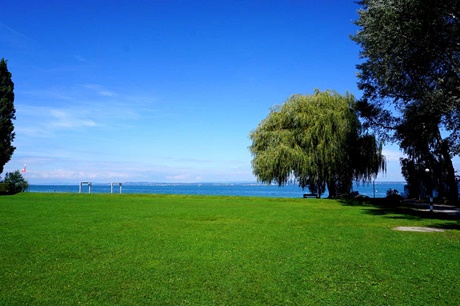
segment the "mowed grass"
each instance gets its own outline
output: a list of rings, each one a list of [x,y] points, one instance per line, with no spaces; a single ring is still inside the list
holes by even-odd
[[[121,304],[128,305],[334,305],[460,305],[460,233],[458,220],[426,219],[408,215],[380,214],[373,206],[350,206],[333,200],[159,195],[109,195],[24,193],[0,198],[0,305],[74,305],[78,304],[105,305]],[[402,232],[391,230],[397,226],[424,226],[447,227],[452,230],[436,233]]]

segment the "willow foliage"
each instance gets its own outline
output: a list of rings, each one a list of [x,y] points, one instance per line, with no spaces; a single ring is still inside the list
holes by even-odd
[[[281,186],[292,180],[297,181],[302,188],[307,187],[319,196],[328,188],[330,196],[334,196],[338,193],[345,193],[351,191],[353,180],[371,181],[375,177],[380,169],[385,170],[384,158],[381,153],[381,148],[372,135],[363,135],[360,123],[353,109],[354,105],[354,97],[348,93],[343,96],[333,91],[317,92],[311,95],[293,95],[284,104],[274,107],[267,116],[250,135],[252,142],[250,148],[253,158],[252,163],[253,171],[259,181],[267,183],[275,182]]]

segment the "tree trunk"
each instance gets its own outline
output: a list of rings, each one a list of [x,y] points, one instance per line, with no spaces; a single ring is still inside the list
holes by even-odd
[[[438,142],[439,149],[439,153],[442,157],[445,163],[447,177],[446,179],[446,183],[448,187],[448,191],[447,198],[450,203],[455,204],[458,202],[458,186],[455,177],[455,169],[454,169],[450,153],[448,142],[442,138],[438,128],[436,137]]]
[[[457,183],[455,177],[455,171],[449,152],[448,145],[446,141],[443,141],[441,147],[440,153],[443,157],[445,161],[446,165],[447,177],[447,184],[449,189],[448,194],[448,199],[450,203],[455,204],[458,202],[458,188]]]
[[[327,184],[328,194],[329,192],[328,198],[335,198],[337,195],[337,188],[336,183],[335,181],[331,179]]]

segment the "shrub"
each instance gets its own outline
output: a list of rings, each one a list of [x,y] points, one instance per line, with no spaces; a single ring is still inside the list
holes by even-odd
[[[8,194],[9,192],[9,185],[6,183],[0,183],[0,195],[4,194]]]
[[[332,198],[341,199],[354,199],[358,197],[359,196],[359,192],[357,191],[351,191],[353,192],[345,193],[341,194],[334,197]]]
[[[387,203],[392,204],[399,204],[402,202],[403,198],[399,193],[398,190],[390,188],[390,189],[387,190],[386,195]]]
[[[6,193],[11,194],[15,194],[21,192],[23,192],[27,190],[29,186],[27,180],[25,180],[20,171],[16,169],[16,171],[9,173],[8,172],[5,174],[5,178],[1,187],[0,186],[0,191],[2,194],[6,188]]]
[[[389,188],[386,192],[386,195],[387,197],[392,196],[399,195],[399,194],[398,190],[390,188],[390,190]]]

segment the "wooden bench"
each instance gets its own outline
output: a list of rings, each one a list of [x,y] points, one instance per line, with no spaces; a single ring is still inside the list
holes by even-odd
[[[316,198],[318,196],[316,194],[310,193],[305,193],[304,195],[303,193],[303,198],[307,198],[312,197]]]

